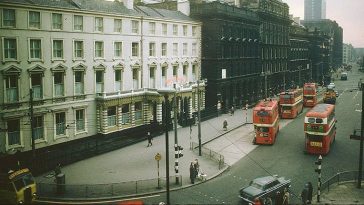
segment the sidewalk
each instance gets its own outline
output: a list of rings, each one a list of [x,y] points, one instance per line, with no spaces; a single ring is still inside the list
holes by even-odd
[[[224,156],[225,164],[220,170],[218,163],[210,159],[203,156],[198,156],[198,149],[193,152],[190,148],[191,142],[198,143],[198,126],[192,126],[192,133],[189,127],[178,128],[178,144],[184,148],[183,153],[183,157],[179,159],[179,173],[182,177],[182,185],[170,189],[180,188],[184,188],[201,183],[203,182],[198,180],[196,184],[191,184],[189,177],[189,165],[193,160],[198,159],[201,168],[207,175],[207,180],[211,179],[219,175],[251,151],[258,146],[252,144],[253,136],[253,126],[251,123],[251,109],[245,110],[240,109],[235,111],[234,115],[224,114],[201,123],[201,138],[204,149],[207,148]],[[159,166],[159,173],[161,178],[165,177],[166,169],[165,158],[166,156],[165,135],[155,136],[151,147],[147,147],[147,140],[127,147],[94,157],[63,167],[62,171],[66,176],[66,184],[75,186],[87,184],[95,185],[102,184],[125,183],[134,181],[139,183],[147,181],[153,184],[158,177],[157,161],[155,159],[155,154],[160,153],[162,157]],[[332,185],[329,192],[326,190],[322,190],[321,203],[314,204],[364,204],[364,191],[356,189],[354,183],[342,183],[339,185]],[[176,175],[174,168],[175,161],[174,154],[174,131],[169,131],[169,175],[172,176]],[[54,177],[49,177],[51,173],[47,173],[36,178],[37,182],[44,183],[54,183]],[[49,198],[45,197],[40,200],[51,201],[57,201],[68,200],[62,197],[54,198]],[[228,130],[223,132],[222,123],[225,118],[228,122]],[[115,194],[114,198],[132,197],[132,195],[125,196]],[[290,121],[282,121],[280,125],[282,129]],[[93,198],[92,193],[84,199],[89,200]],[[136,195],[144,195],[149,193],[139,193]],[[317,201],[315,195],[313,202]],[[322,88],[318,93],[322,93]],[[163,193],[164,189],[159,190]],[[158,192],[157,189],[152,192]],[[246,118],[248,122],[246,125]]]
[[[158,178],[157,162],[154,157],[158,152],[162,156],[159,165],[159,173],[161,178],[166,177],[166,164],[165,160],[166,154],[165,135],[162,135],[154,137],[152,147],[147,147],[147,140],[121,149],[80,161],[61,168],[66,177],[66,185],[105,184],[150,180]],[[198,149],[193,152],[190,148],[191,141],[198,144],[198,126],[194,125],[190,135],[190,127],[181,127],[177,129],[178,137],[178,144],[184,148],[183,152],[183,157],[179,159],[179,173],[182,177],[182,187],[190,186],[191,184],[189,177],[189,169],[190,163],[197,158],[201,168],[207,175],[207,180],[217,176],[239,159],[242,155],[230,156],[223,152],[219,154],[226,155],[225,160],[226,164],[219,171],[219,164],[203,156],[198,156]],[[241,146],[247,146],[251,152],[256,146],[251,144],[253,127],[251,124],[244,125],[247,119],[251,122],[251,109],[247,110],[235,110],[234,115],[226,114],[222,114],[219,116],[201,123],[201,138],[202,144],[213,140],[226,132],[232,133],[228,136],[234,136],[234,127],[244,130],[239,132],[239,137],[244,138],[246,142]],[[174,153],[174,131],[169,131],[169,175],[172,176],[176,175],[174,167],[175,162]],[[54,178],[51,171],[36,178],[37,182],[41,183],[54,184]],[[228,130],[224,131],[222,125],[225,118],[228,122]],[[215,146],[202,146],[211,149]],[[213,150],[218,153],[221,150]],[[50,198],[48,200],[57,200]]]

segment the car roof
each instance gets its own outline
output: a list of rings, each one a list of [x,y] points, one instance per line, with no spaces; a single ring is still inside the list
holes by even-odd
[[[266,177],[262,177],[254,179],[253,181],[259,184],[260,184],[264,185],[267,184],[272,181],[276,180],[277,178],[273,176],[264,176]]]

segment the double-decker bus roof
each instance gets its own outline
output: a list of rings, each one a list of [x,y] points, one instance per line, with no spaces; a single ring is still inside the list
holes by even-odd
[[[255,106],[253,110],[256,111],[262,110],[264,107],[264,110],[271,110],[278,105],[278,104],[277,100],[273,99],[269,99],[271,100],[261,101]]]
[[[317,117],[324,118],[326,117],[331,113],[335,106],[331,104],[318,104],[306,113],[306,117]]]

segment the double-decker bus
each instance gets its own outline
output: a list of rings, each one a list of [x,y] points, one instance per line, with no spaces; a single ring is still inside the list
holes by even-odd
[[[298,114],[302,112],[303,106],[303,93],[302,89],[298,88],[296,89],[291,89],[285,92],[280,93],[279,104],[280,102],[280,112],[281,118],[287,119],[291,119],[296,118]]]
[[[253,112],[253,122],[255,133],[254,144],[274,144],[275,141],[279,130],[279,119],[278,104],[277,100],[274,100],[270,99],[272,100],[262,101],[260,102],[254,107]]]
[[[305,107],[314,107],[317,103],[317,96],[316,89],[317,87],[315,83],[305,83],[303,89],[303,103]]]
[[[312,154],[326,154],[330,151],[330,147],[332,143],[335,139],[336,131],[335,106],[331,104],[317,104],[316,106],[306,113],[304,124],[305,140],[305,152]]]
[[[0,204],[4,203],[7,204],[28,204],[33,203],[36,198],[36,184],[34,179],[29,169],[28,168],[24,168],[16,171],[11,170],[6,173],[0,173]]]

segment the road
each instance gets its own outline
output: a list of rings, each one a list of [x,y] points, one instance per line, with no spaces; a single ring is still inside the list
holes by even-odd
[[[309,108],[305,108],[303,114],[301,114],[295,119],[288,122],[282,119],[281,123],[287,124],[280,132],[276,143],[272,146],[259,146],[233,165],[221,176],[202,184],[187,189],[171,192],[170,197],[172,204],[239,204],[238,191],[241,187],[246,186],[250,180],[263,175],[277,174],[292,179],[292,192],[291,203],[300,203],[299,195],[305,183],[309,181],[313,183],[316,191],[317,175],[313,170],[317,167],[314,163],[318,157],[314,155],[307,155],[303,153],[304,147],[304,141],[303,124],[304,114]],[[329,154],[323,157],[322,176],[323,181],[338,172],[346,170],[358,170],[359,141],[348,139],[354,129],[360,129],[361,99],[361,94],[357,89],[357,83],[364,75],[358,72],[355,66],[352,73],[349,72],[347,81],[335,80],[336,88],[339,92],[336,105],[337,131],[336,139]],[[165,193],[155,197],[149,197],[144,200],[147,204],[152,203],[154,204],[166,200]]]

